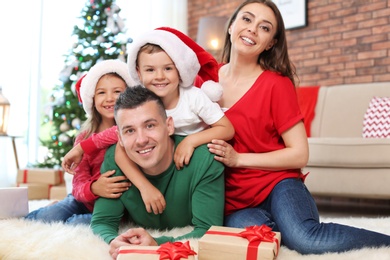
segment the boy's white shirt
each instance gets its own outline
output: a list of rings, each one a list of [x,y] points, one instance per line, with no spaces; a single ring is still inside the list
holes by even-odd
[[[219,120],[224,116],[224,113],[220,107],[217,103],[211,101],[209,97],[200,89],[194,86],[187,88],[180,88],[180,96],[179,101],[177,105],[174,109],[166,110],[168,116],[170,116],[173,118],[175,129],[175,134],[184,136],[199,132],[207,128]]]

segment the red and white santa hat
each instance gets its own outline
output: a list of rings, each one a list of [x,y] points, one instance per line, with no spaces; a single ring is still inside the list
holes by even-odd
[[[141,84],[136,68],[136,62],[138,53],[141,47],[148,43],[159,45],[171,58],[179,72],[180,78],[181,80],[179,85],[182,87],[190,87],[194,85],[194,81],[197,75],[199,75],[203,81],[201,88],[210,98],[213,101],[218,101],[222,94],[222,86],[218,83],[218,63],[214,57],[189,37],[183,33],[175,29],[168,27],[159,27],[136,38],[129,46],[128,51],[128,58],[127,62],[129,68],[130,76],[135,80],[137,84]]]
[[[135,86],[134,80],[130,76],[126,63],[122,61],[118,60],[111,59],[109,60],[104,60],[97,63],[88,71],[86,75],[82,76],[75,85],[79,100],[82,104],[87,116],[91,116],[93,109],[93,100],[95,93],[95,89],[98,82],[101,77],[106,74],[111,73],[116,73],[125,81],[127,86]]]

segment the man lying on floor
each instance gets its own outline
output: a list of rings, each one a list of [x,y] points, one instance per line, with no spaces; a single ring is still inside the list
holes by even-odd
[[[133,244],[148,246],[155,246],[170,241],[175,241],[202,237],[207,230],[213,225],[221,226],[223,222],[224,196],[224,188],[223,165],[215,160],[205,144],[196,148],[188,165],[181,169],[177,169],[173,160],[173,155],[176,147],[182,141],[184,137],[174,135],[174,125],[171,117],[167,117],[164,106],[160,98],[152,92],[141,86],[127,88],[118,98],[115,107],[115,118],[118,128],[119,144],[124,147],[129,158],[136,163],[149,181],[165,195],[166,209],[160,214],[147,213],[139,190],[133,185],[117,199],[99,198],[95,203],[91,225],[94,233],[102,237],[110,246],[110,254],[115,258],[119,247]],[[190,233],[177,237],[171,237],[163,236],[154,238],[143,228],[130,229],[123,233],[118,235],[118,229],[122,218],[127,210],[130,220],[136,224],[145,228],[164,230],[191,225],[195,227]],[[122,170],[115,164],[115,145],[107,150],[101,171],[115,170],[114,176],[123,176]]]

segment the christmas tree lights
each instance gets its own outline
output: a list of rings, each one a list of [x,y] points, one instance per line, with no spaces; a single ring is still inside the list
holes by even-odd
[[[132,41],[125,36],[125,27],[123,19],[119,16],[120,8],[115,4],[115,0],[88,0],[81,12],[79,23],[74,28],[72,35],[75,41],[72,47],[65,55],[65,65],[59,75],[60,84],[54,87],[50,99],[49,105],[46,106],[44,118],[42,124],[50,127],[49,137],[40,139],[42,145],[48,148],[48,152],[43,161],[36,164],[35,167],[60,167],[63,157],[73,146],[74,141],[86,116],[81,104],[79,103],[77,94],[75,91],[75,83],[94,65],[101,60],[114,59],[126,60],[126,44]]]

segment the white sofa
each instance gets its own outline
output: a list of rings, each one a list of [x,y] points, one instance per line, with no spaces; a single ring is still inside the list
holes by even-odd
[[[320,87],[318,93],[318,99],[315,106],[315,115],[311,125],[311,137],[309,137],[309,162],[303,170],[304,173],[310,172],[306,179],[305,183],[313,195],[337,197],[384,199],[390,199],[390,138],[363,138],[363,119],[370,102],[373,96],[390,97],[390,82],[378,83],[357,84]]]

